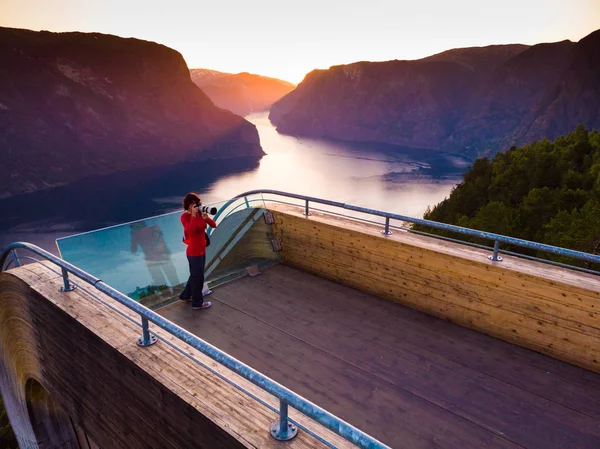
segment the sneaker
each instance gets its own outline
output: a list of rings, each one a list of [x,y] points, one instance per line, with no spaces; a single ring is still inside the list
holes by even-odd
[[[195,310],[204,309],[209,307],[213,304],[209,301],[205,301],[201,306],[193,306],[192,309]]]

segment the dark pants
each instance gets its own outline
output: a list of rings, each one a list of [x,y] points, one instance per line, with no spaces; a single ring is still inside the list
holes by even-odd
[[[192,307],[199,307],[204,303],[202,293],[204,281],[205,259],[205,254],[200,256],[187,256],[189,264],[190,274],[189,278],[184,290],[180,295],[180,299],[188,299],[192,298]]]

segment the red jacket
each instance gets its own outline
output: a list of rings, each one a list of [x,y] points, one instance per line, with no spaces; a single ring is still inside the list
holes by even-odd
[[[218,225],[211,218],[203,219],[199,213],[194,217],[190,214],[185,212],[181,215],[180,219],[184,229],[184,242],[187,246],[186,255],[191,256],[200,256],[206,253],[206,245],[205,232],[207,228],[207,224],[214,228]]]

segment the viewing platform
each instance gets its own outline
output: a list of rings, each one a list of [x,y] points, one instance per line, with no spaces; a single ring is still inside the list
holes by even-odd
[[[600,440],[600,376],[526,349],[502,341],[282,264],[266,269],[260,276],[244,278],[216,288],[210,297],[213,306],[205,311],[191,312],[189,304],[176,303],[159,310],[161,315],[394,448],[442,447],[553,448],[595,448]]]
[[[186,272],[178,213],[71,237],[57,243],[70,277],[66,282],[60,267],[48,261],[15,267],[0,275],[0,384],[10,417],[22,447],[118,448],[123,447],[282,447],[499,448],[600,448],[600,279],[594,274],[497,251],[500,244],[544,250],[598,264],[600,257],[470,230],[460,232],[497,241],[495,251],[410,232],[401,217],[326,201],[292,195],[290,202],[251,192],[220,206],[206,261],[212,308],[193,311],[190,304],[176,299]],[[289,417],[299,429],[296,437],[283,443],[270,436],[269,426],[280,418],[282,400],[289,403]],[[170,257],[161,260],[147,247],[133,248],[141,230],[156,237],[159,231]],[[159,268],[166,283],[155,283]],[[79,284],[74,291],[60,292],[73,283]]]

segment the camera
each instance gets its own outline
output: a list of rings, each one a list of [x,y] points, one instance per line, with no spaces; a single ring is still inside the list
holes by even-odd
[[[217,208],[213,206],[213,207],[208,206],[204,205],[199,206],[200,213],[206,213],[211,215],[215,215],[217,212]]]

